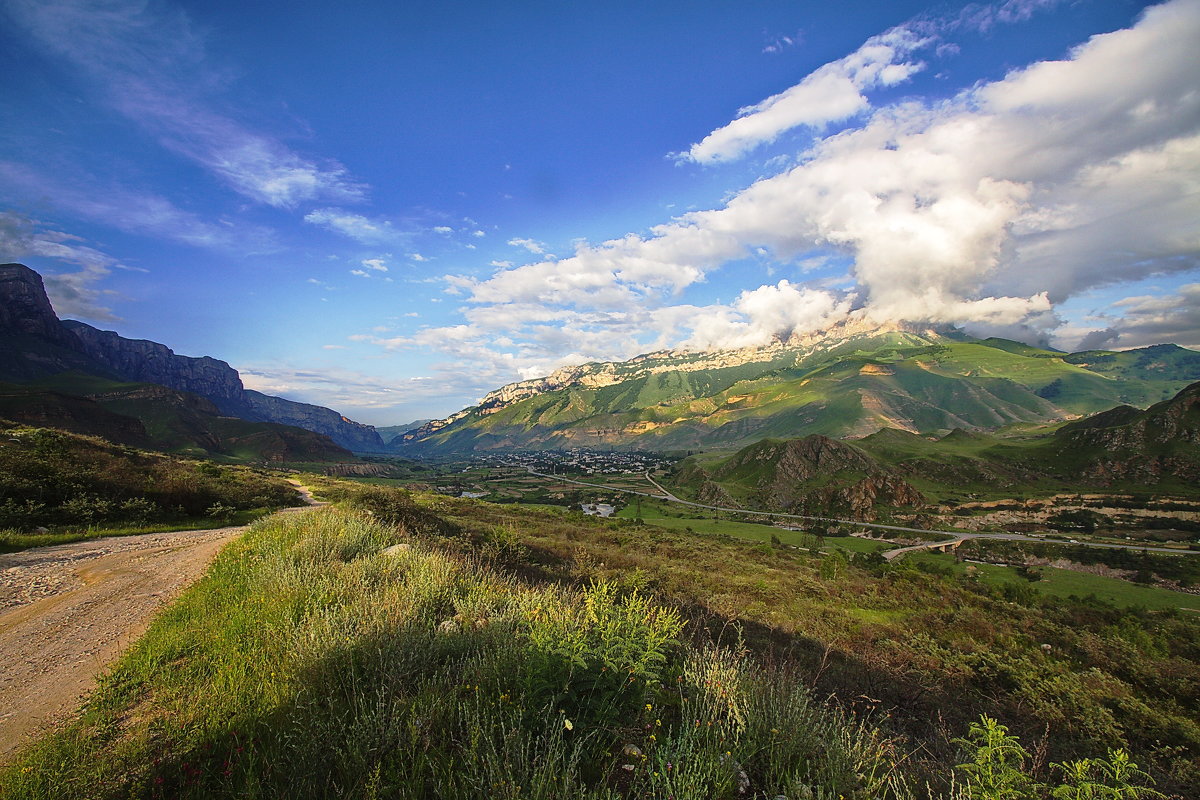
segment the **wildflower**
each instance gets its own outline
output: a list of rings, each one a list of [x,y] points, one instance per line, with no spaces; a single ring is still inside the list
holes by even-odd
[[[647,711],[651,711],[653,707],[652,704],[646,704],[645,708],[646,710]]]
[[[569,731],[573,730],[573,722],[568,718],[564,718],[564,725],[565,729]]]

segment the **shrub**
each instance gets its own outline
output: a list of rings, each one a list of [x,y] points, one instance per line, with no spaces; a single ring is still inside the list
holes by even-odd
[[[585,591],[579,606],[558,601],[534,608],[527,616],[527,635],[532,649],[525,670],[530,695],[540,702],[561,708],[579,718],[612,723],[639,707],[661,678],[671,649],[677,645],[682,622],[675,611],[657,607],[638,591],[620,597],[613,583],[594,583]]]

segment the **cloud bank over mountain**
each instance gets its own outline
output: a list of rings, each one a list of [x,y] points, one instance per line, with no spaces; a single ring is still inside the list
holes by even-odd
[[[449,276],[451,290],[464,296],[466,324],[452,329],[454,342],[474,342],[477,357],[501,344],[507,357],[543,370],[574,358],[622,356],[660,343],[705,348],[766,344],[775,336],[820,329],[852,313],[883,320],[931,321],[1051,339],[1062,323],[1055,306],[1094,288],[1196,269],[1200,262],[1200,63],[1200,1],[1178,0],[1148,9],[1134,27],[1095,36],[1058,61],[1038,62],[940,101],[907,100],[871,110],[862,89],[902,81],[921,67],[912,54],[937,38],[900,27],[873,38],[851,55],[819,68],[790,89],[751,107],[692,146],[686,157],[703,163],[733,160],[795,125],[817,126],[858,115],[860,123],[815,141],[791,166],[737,191],[720,207],[689,212],[640,234],[595,244],[580,243],[573,256],[500,269],[484,279]],[[840,290],[785,281],[744,291],[731,303],[697,307],[672,304],[681,291],[757,255],[779,263],[793,263],[826,251],[848,259],[848,279]],[[1107,342],[1142,342],[1149,305],[1132,300],[1120,306],[1130,314],[1103,328]],[[1155,326],[1156,336],[1194,340],[1194,315],[1164,315]],[[433,342],[444,332],[427,331],[418,339],[384,341],[392,348]]]

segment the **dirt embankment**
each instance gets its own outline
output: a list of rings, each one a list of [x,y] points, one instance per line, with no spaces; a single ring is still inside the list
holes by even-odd
[[[0,760],[39,731],[69,716],[93,687],[95,677],[144,631],[158,611],[204,573],[214,557],[226,543],[244,531],[244,527],[225,528],[106,538],[34,549],[0,556]],[[308,504],[316,505],[307,489],[296,485]]]
[[[73,711],[91,688],[95,677],[143,632],[157,611],[201,575],[221,547],[244,528],[233,527],[210,530],[176,532],[133,537],[100,539],[36,549],[0,556],[0,757],[12,750],[31,734]]]

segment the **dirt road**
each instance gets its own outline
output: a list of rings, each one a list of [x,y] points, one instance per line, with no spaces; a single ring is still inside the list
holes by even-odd
[[[93,687],[95,676],[112,663],[120,653],[144,631],[157,612],[203,574],[222,546],[245,530],[244,526],[108,538],[27,550],[0,556],[0,760],[34,733],[70,715]],[[307,502],[313,504],[310,493],[300,488]]]

